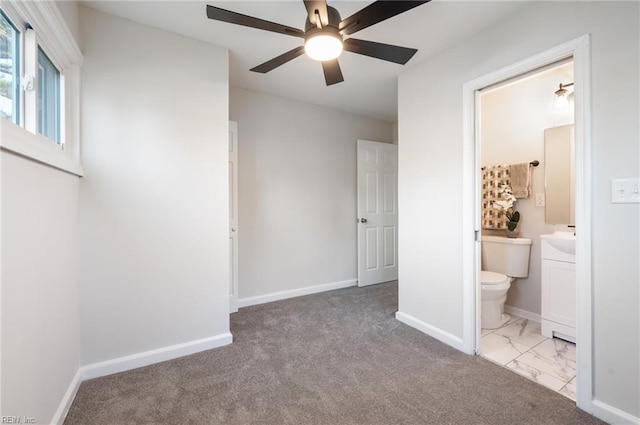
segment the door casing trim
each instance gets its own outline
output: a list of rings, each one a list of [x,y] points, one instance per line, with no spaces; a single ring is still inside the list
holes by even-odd
[[[568,58],[573,58],[574,64],[575,100],[576,186],[576,280],[581,283],[577,287],[576,329],[577,373],[577,406],[591,414],[594,410],[592,345],[593,341],[592,260],[591,236],[592,232],[592,189],[591,172],[592,168],[591,99],[591,71],[590,34],[580,37],[463,84],[463,181],[462,200],[463,222],[462,226],[463,324],[463,351],[470,354],[477,353],[480,331],[479,254],[479,242],[476,237],[476,231],[480,231],[479,168],[479,155],[477,94],[479,90]]]

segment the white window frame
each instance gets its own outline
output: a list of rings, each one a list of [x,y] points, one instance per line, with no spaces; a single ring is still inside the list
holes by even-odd
[[[26,28],[19,17],[14,14],[12,10],[6,9],[3,4],[2,9],[5,15],[17,30],[18,32],[18,41],[19,47],[18,58],[16,58],[17,64],[18,62],[20,75],[18,77],[24,74],[24,35],[26,32]],[[19,94],[18,100],[19,104],[17,125],[24,126],[24,91],[20,89],[18,92]],[[17,84],[21,84],[20,79]]]
[[[80,159],[80,68],[83,58],[75,40],[54,2],[2,2],[2,9],[20,32],[22,89],[19,125],[0,117],[0,149],[16,154],[79,176],[84,175]],[[38,72],[38,46],[42,49],[60,73],[60,144],[38,133],[37,112]],[[30,80],[30,87],[24,88]]]
[[[25,34],[25,39],[30,40],[25,43],[29,45],[29,50],[33,49],[33,52],[29,51],[29,55],[33,55],[33,67],[26,67],[24,74],[28,73],[34,76],[34,87],[33,91],[34,95],[30,99],[33,104],[25,104],[25,108],[36,111],[33,117],[33,128],[28,128],[28,130],[35,134],[39,134],[38,129],[39,125],[38,120],[37,107],[39,84],[38,72],[39,58],[38,49],[40,48],[58,71],[60,77],[59,81],[60,105],[60,118],[59,126],[60,136],[59,144],[60,148],[64,150],[66,132],[64,123],[66,122],[65,99],[65,76],[64,67],[54,58],[45,44],[34,30],[28,28]],[[28,49],[25,48],[25,54]],[[57,144],[59,142],[52,141]]]

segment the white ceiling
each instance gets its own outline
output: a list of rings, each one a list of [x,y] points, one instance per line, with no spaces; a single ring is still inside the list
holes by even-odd
[[[302,44],[303,39],[211,20],[206,17],[206,3],[259,18],[303,29],[307,13],[302,0],[218,1],[87,1],[82,3],[99,10],[151,26],[167,30],[227,48],[230,52],[230,85],[312,103],[393,122],[397,120],[397,76],[407,69],[508,16],[526,3],[522,1],[468,1],[434,0],[409,11],[358,32],[354,36],[358,38],[420,49],[418,53],[404,66],[346,52],[339,59],[345,81],[329,87],[325,85],[321,64],[302,56],[266,74],[251,73],[249,69]],[[372,2],[370,1],[329,0],[328,4],[336,8],[344,19]]]

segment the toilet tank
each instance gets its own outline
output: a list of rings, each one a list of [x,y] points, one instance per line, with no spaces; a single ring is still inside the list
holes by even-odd
[[[529,238],[510,238],[498,236],[482,236],[482,270],[501,273],[514,278],[523,278],[528,276],[530,250],[532,242]]]

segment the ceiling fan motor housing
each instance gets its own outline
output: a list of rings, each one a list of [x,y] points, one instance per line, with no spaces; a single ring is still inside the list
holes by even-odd
[[[328,25],[321,28],[318,28],[317,24],[311,22],[307,16],[305,23],[305,41],[319,34],[320,33],[334,36],[342,40],[342,36],[339,32],[338,28],[341,21],[341,17],[338,11],[334,8],[327,5]]]

